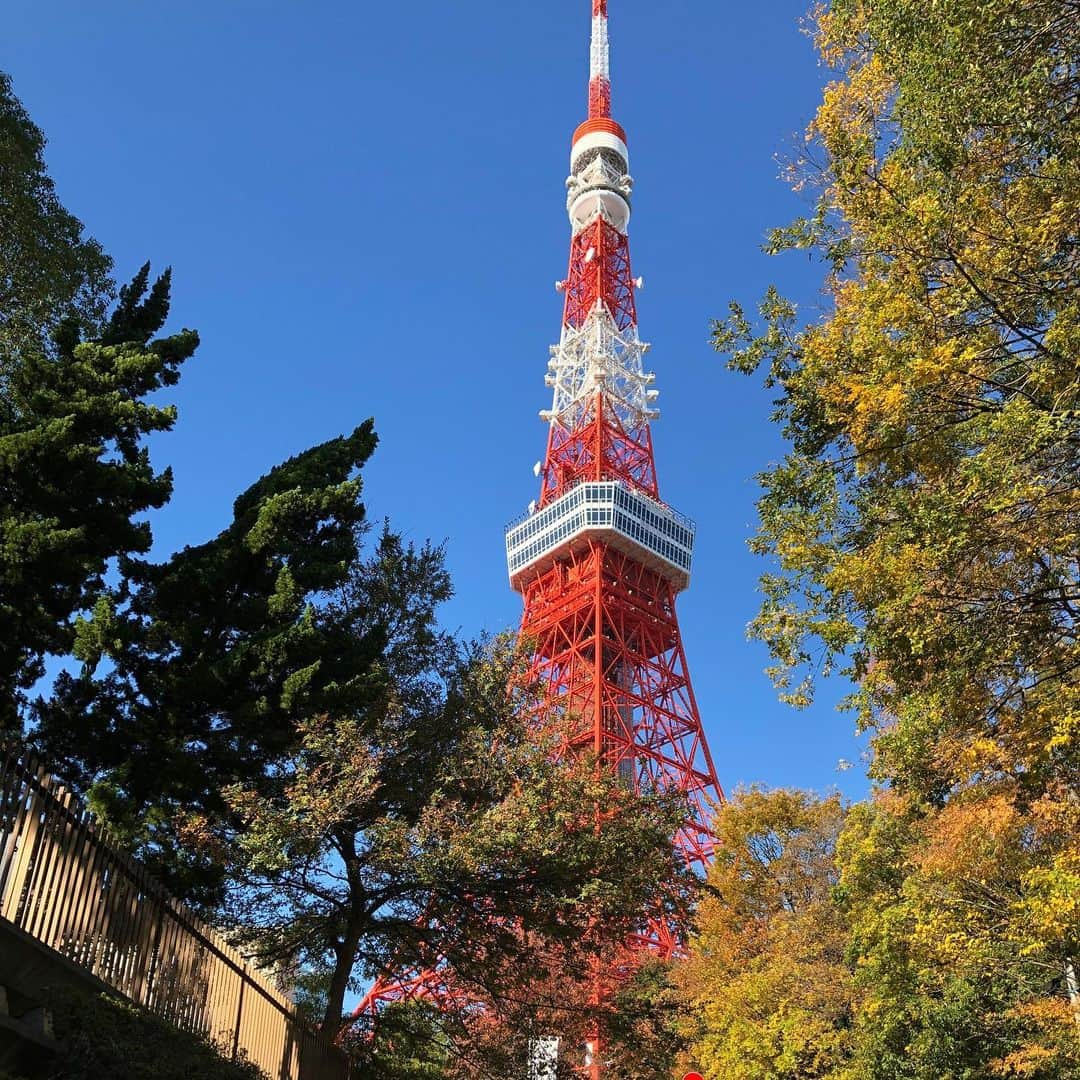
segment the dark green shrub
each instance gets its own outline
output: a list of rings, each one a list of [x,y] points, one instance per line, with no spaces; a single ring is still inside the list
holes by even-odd
[[[69,991],[56,991],[50,997],[49,1006],[53,1014],[56,1037],[63,1047],[59,1058],[42,1074],[49,1080],[226,1080],[266,1080],[265,1074],[249,1061],[231,1061],[222,1056],[220,1049],[204,1037],[180,1030],[168,1022],[125,1001],[106,995],[79,994]]]

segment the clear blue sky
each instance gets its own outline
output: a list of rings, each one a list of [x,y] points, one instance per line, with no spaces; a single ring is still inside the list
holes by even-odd
[[[175,467],[176,496],[154,522],[158,554],[203,541],[227,525],[234,496],[276,462],[374,415],[382,444],[365,472],[367,508],[415,538],[444,539],[458,594],[445,615],[465,635],[517,625],[521,600],[507,586],[501,530],[535,495],[532,463],[543,454],[546,350],[558,337],[561,303],[551,284],[565,274],[569,230],[563,204],[570,134],[584,116],[589,0],[374,3],[369,0],[193,0],[171,4],[126,0],[7,0],[0,64],[49,140],[48,162],[63,199],[113,255],[123,278],[147,259],[174,266],[174,324],[197,327],[204,343],[173,394],[181,416],[174,432],[154,441],[155,463]],[[776,156],[788,150],[815,109],[824,75],[798,25],[808,0],[731,3],[610,0],[615,116],[628,130],[636,192],[631,233],[635,271],[647,277],[639,308],[642,336],[651,343],[662,415],[654,430],[662,494],[699,523],[694,581],[678,607],[693,680],[721,781],[865,791],[862,766],[839,774],[838,759],[859,760],[852,718],[835,710],[840,684],[801,714],[776,703],[762,648],[745,639],[762,564],[745,547],[754,526],[755,475],[783,452],[761,383],[728,373],[708,345],[709,323],[734,297],[751,304],[773,280],[812,318],[820,307],[820,270],[801,257],[767,258],[759,250],[766,230],[805,209],[777,178]]]

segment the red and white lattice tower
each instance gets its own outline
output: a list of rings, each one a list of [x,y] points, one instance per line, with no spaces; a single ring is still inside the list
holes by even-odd
[[[675,609],[675,596],[689,584],[695,529],[691,521],[660,500],[649,424],[658,417],[653,375],[642,368],[648,346],[639,339],[635,297],[643,282],[632,276],[627,232],[632,184],[625,131],[611,116],[607,0],[592,0],[592,36],[588,118],[573,134],[567,204],[572,230],[568,276],[556,285],[566,295],[561,338],[551,351],[546,382],[553,390],[552,407],[539,414],[549,427],[539,498],[505,533],[510,581],[525,601],[521,635],[534,647],[533,670],[544,690],[547,704],[572,720],[571,748],[592,752],[641,791],[676,790],[687,794],[690,813],[673,841],[689,865],[703,872],[712,856],[711,807],[722,798],[691,685]],[[435,997],[451,992],[444,973],[433,970],[377,984],[357,1011],[371,1015],[381,1003],[411,997]],[[676,954],[680,943],[661,917],[648,921],[635,944],[664,956]],[[597,1054],[593,1051],[590,1072],[599,1074]]]
[[[649,424],[658,417],[653,375],[642,368],[647,346],[638,336],[635,295],[642,282],[632,276],[627,232],[632,184],[625,131],[611,116],[607,0],[593,0],[589,117],[573,134],[567,204],[572,231],[568,277],[556,286],[566,293],[561,340],[551,351],[546,382],[555,391],[551,408],[540,415],[550,425],[539,499],[506,533],[510,583],[524,596],[523,637],[535,644],[534,668],[553,705],[578,722],[574,745],[594,752],[640,790],[678,790],[689,796],[690,814],[674,841],[689,864],[703,870],[712,856],[714,841],[708,825],[712,805],[722,797],[691,685],[675,609],[675,597],[689,582],[695,531],[693,523],[660,500]],[[653,922],[643,940],[665,956],[676,952],[679,943],[663,922]]]

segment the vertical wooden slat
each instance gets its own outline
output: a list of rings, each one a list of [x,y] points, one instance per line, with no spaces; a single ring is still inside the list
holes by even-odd
[[[82,868],[85,860],[87,837],[81,814],[73,794],[69,793],[65,796],[65,818],[70,834],[64,857],[63,872],[57,883],[57,914],[49,930],[49,944],[60,952],[64,951],[69,933],[73,898],[79,895],[82,878]]]
[[[12,772],[7,779],[9,786],[4,801],[10,809],[6,822],[11,834],[10,839],[4,843],[5,857],[0,880],[0,915],[13,920],[18,901],[15,880],[27,837],[28,804],[30,793],[25,772],[20,769]]]
[[[63,800],[67,793],[63,787],[57,785],[51,793],[52,797],[47,801],[46,814],[46,834],[42,864],[38,876],[36,892],[36,902],[31,922],[27,926],[28,932],[46,944],[51,944],[47,930],[53,918],[53,899],[62,900],[57,894],[58,882],[62,872],[68,824],[65,816]]]
[[[51,865],[53,852],[52,833],[55,826],[54,803],[55,792],[50,777],[44,774],[40,781],[41,790],[36,799],[37,806],[35,816],[38,822],[37,838],[31,866],[27,875],[20,924],[25,931],[34,936],[41,904],[43,884],[47,879]]]
[[[141,902],[139,908],[139,922],[137,930],[139,945],[139,950],[133,962],[127,993],[134,1000],[140,1003],[144,1000],[147,979],[152,965],[158,921],[158,910],[152,899],[148,894],[144,882],[140,880]]]
[[[241,1033],[243,1018],[244,995],[246,979],[242,978],[237,1003],[237,1008],[234,1027],[234,1033],[232,1045],[231,1057],[234,1062],[237,1059]]]
[[[74,904],[70,918],[71,934],[72,938],[68,955],[76,963],[87,966],[94,953],[93,926],[97,915],[100,898],[100,881],[103,867],[107,859],[106,849],[92,834],[90,838],[89,856],[86,861],[85,871],[80,880],[78,893],[72,898]],[[90,832],[90,827],[84,815],[83,826]]]
[[[124,876],[120,880],[116,903],[116,924],[111,935],[114,948],[113,961],[111,971],[111,984],[123,992],[127,981],[128,969],[134,947],[134,938],[133,934],[138,900],[137,890],[129,876]]]
[[[160,946],[165,916],[163,910],[157,906],[154,910],[154,930],[151,942],[148,962],[145,977],[142,981],[139,994],[134,1000],[139,1004],[149,1007],[153,993],[155,976],[160,960]]]
[[[39,801],[33,785],[27,782],[25,796],[18,824],[20,828],[20,836],[12,874],[0,913],[18,925],[28,878],[32,865],[33,855],[38,843],[40,825],[38,813]]]
[[[115,861],[111,851],[103,844],[98,844],[103,857],[100,861],[98,872],[92,882],[93,895],[86,898],[90,907],[90,920],[88,930],[88,947],[85,965],[91,972],[100,977],[103,971],[107,929],[110,922],[115,872]]]
[[[76,872],[70,884],[67,902],[65,906],[64,931],[64,939],[59,950],[66,956],[73,958],[82,947],[81,937],[86,896],[90,888],[96,851],[95,839],[86,814],[78,815],[81,840],[76,855]]]
[[[164,1016],[172,1020],[175,1009],[177,972],[176,940],[179,930],[176,922],[172,917],[171,911],[166,906],[165,913],[165,932],[162,939],[162,961],[157,984],[157,991],[154,1006]]]
[[[73,809],[74,799],[71,792],[66,792],[61,800],[65,835],[58,872],[54,884],[54,893],[49,920],[45,927],[42,940],[55,950],[61,946],[71,894],[71,885],[77,871],[79,852],[81,848],[81,831],[78,826],[77,811]]]
[[[24,857],[21,861],[21,881],[20,894],[17,899],[16,923],[25,930],[32,921],[37,899],[36,885],[43,858],[42,850],[45,845],[48,829],[48,818],[43,805],[43,801],[37,790],[31,789],[31,807],[27,822],[32,825],[32,839],[24,851]]]
[[[28,912],[25,927],[36,939],[45,941],[44,928],[51,915],[50,907],[60,869],[64,839],[65,821],[63,815],[62,800],[65,789],[47,777],[47,793],[42,800],[43,833],[33,881],[34,905]]]

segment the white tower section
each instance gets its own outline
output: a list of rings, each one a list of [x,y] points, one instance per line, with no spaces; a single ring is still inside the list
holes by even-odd
[[[590,64],[590,81],[595,82],[598,78],[610,82],[610,51],[608,27],[608,19],[606,13],[593,15],[591,31]]]
[[[643,358],[650,346],[640,340],[636,322],[620,330],[606,306],[599,299],[581,327],[563,325],[560,342],[551,348],[546,384],[553,389],[552,407],[541,412],[542,419],[574,431],[591,407],[598,392],[602,395],[606,413],[616,416],[627,432],[657,418],[655,375],[644,370]],[[623,140],[610,131],[590,131],[575,142],[571,155],[571,173],[567,180],[567,208],[574,237],[600,218],[625,237],[631,214],[630,199],[634,181],[628,171],[628,151]],[[591,247],[584,255],[586,264],[597,255]],[[644,286],[639,277],[634,286]],[[565,289],[565,280],[555,287]]]

